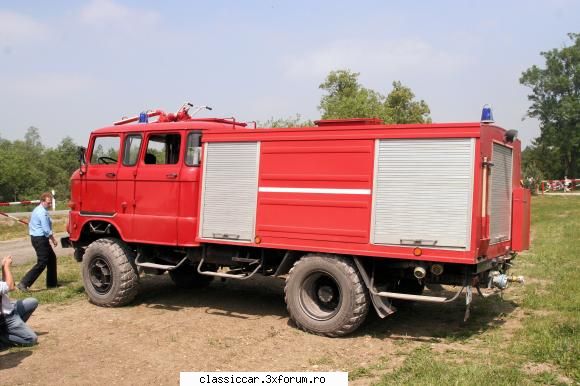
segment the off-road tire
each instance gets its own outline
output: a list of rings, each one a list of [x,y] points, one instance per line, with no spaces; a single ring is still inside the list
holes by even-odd
[[[314,334],[332,337],[344,336],[356,330],[364,321],[369,309],[370,297],[362,279],[352,260],[342,256],[319,254],[309,254],[295,262],[286,279],[285,292],[285,299],[290,317],[300,329]],[[325,306],[325,296],[328,300],[328,307]],[[335,300],[331,293],[338,296]],[[328,291],[331,286],[335,291]]]
[[[84,254],[82,264],[82,274],[85,290],[91,302],[101,307],[116,307],[125,305],[131,302],[138,292],[139,284],[139,276],[134,261],[134,252],[123,241],[113,238],[104,238],[95,241],[89,245]]]
[[[213,281],[214,277],[206,275],[202,275],[197,272],[197,267],[187,264],[185,264],[174,270],[169,271],[169,274],[172,280],[177,287],[185,289],[201,288],[205,288]]]

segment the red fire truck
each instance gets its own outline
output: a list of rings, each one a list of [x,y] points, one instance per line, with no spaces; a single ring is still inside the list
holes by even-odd
[[[506,274],[517,252],[529,248],[530,194],[520,186],[520,143],[514,130],[507,131],[491,122],[385,125],[378,119],[319,120],[314,127],[286,128],[256,128],[229,118],[190,118],[188,103],[176,115],[154,110],[91,133],[87,149],[81,149],[81,167],[72,175],[68,236],[62,243],[75,248],[75,258],[82,263],[83,282],[90,301],[101,306],[123,306],[135,298],[141,273],[168,274],[178,287],[199,287],[208,285],[215,277],[242,281],[258,274],[285,278],[285,300],[291,318],[299,328],[319,335],[340,336],[353,332],[363,322],[371,305],[382,318],[396,311],[393,302],[408,300],[444,303],[465,295],[468,315],[473,289],[481,295],[506,288],[509,281],[520,280]],[[448,297],[423,294],[424,288],[440,284],[457,286],[456,295]],[[158,116],[157,122],[147,123],[152,116]]]

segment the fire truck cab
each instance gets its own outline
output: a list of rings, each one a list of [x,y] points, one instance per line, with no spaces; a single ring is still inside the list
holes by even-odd
[[[505,289],[510,281],[522,281],[506,274],[516,252],[529,248],[530,194],[520,186],[520,144],[515,131],[508,131],[489,122],[387,125],[376,119],[320,120],[315,127],[287,128],[252,128],[233,119],[193,118],[186,114],[148,113],[141,121],[158,114],[158,122],[133,124],[135,117],[92,132],[79,169],[71,177],[71,197],[67,239],[62,242],[75,248],[75,258],[82,263],[83,282],[90,301],[100,306],[118,306],[130,303],[137,293],[140,273],[169,274],[178,287],[199,287],[208,285],[214,277],[243,281],[259,273],[286,279],[285,298],[290,316],[299,328],[317,334],[340,337],[354,331],[364,321],[371,304],[381,317],[395,312],[394,299],[446,303],[465,293],[469,307],[473,289]],[[461,287],[455,297],[425,296],[423,290],[432,284],[449,284]]]

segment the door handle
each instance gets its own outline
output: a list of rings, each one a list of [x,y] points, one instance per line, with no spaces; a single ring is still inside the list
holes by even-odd
[[[165,175],[167,176],[165,177],[172,179],[178,178],[177,177],[177,173],[170,173]]]
[[[106,177],[113,178],[117,175],[116,174],[111,172],[107,173],[106,172]]]

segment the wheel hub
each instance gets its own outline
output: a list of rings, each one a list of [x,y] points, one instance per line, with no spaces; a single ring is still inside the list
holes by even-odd
[[[91,284],[97,293],[101,294],[105,294],[111,289],[112,285],[111,269],[107,261],[103,258],[99,256],[94,259],[90,264],[89,269],[89,277]]]
[[[329,303],[334,299],[335,295],[333,288],[327,285],[321,285],[317,291],[318,299],[324,303]]]
[[[302,283],[299,299],[300,305],[304,312],[314,319],[320,321],[330,320],[338,313],[341,307],[341,291],[335,278],[326,272],[314,272],[306,278]]]

